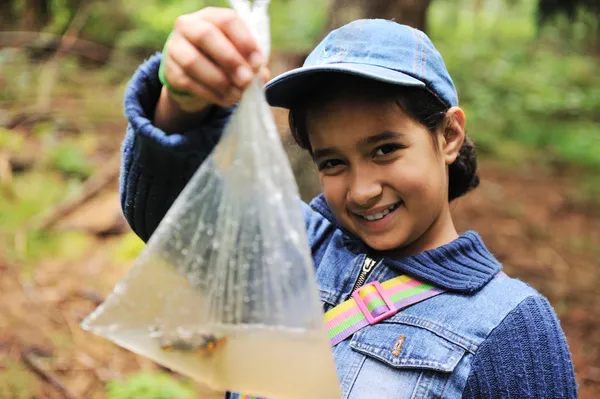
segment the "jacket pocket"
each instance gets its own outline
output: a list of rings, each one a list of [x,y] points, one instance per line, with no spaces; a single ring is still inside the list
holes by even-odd
[[[366,327],[354,334],[349,345],[352,349],[369,357],[378,360],[395,369],[427,369],[450,374],[455,368],[465,353],[464,348],[446,339],[423,327],[404,324],[396,322],[384,322]]]

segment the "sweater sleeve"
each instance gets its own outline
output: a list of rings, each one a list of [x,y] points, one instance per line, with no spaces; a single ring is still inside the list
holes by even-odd
[[[161,55],[157,53],[140,66],[130,81],[125,93],[124,102],[125,114],[129,122],[122,148],[122,162],[120,180],[120,194],[121,204],[125,217],[136,234],[145,241],[148,240],[170,207],[198,167],[216,145],[233,109],[214,107],[197,128],[186,132],[167,134],[152,124],[154,110],[158,101],[162,85],[158,78],[158,71]]]
[[[528,298],[512,311],[482,344],[476,353],[463,395],[463,399],[470,398],[577,398],[577,389],[573,367],[566,339],[555,314],[551,306],[545,298],[538,296]]]

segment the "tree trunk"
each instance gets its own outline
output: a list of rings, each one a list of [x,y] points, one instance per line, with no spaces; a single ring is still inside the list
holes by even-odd
[[[12,0],[0,0],[0,31],[8,31],[13,29],[14,23],[14,17],[13,7],[14,5]]]
[[[399,23],[405,24],[416,28],[425,31],[427,23],[427,8],[432,0],[331,0],[330,5],[328,22],[326,27],[328,32],[356,19],[365,18],[373,18],[392,19]]]
[[[20,24],[21,30],[30,31],[40,31],[48,22],[50,18],[50,0],[25,0],[21,17]]]

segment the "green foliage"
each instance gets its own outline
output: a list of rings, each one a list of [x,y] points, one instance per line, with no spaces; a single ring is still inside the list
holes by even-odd
[[[56,145],[49,154],[49,162],[52,167],[60,171],[66,175],[83,179],[89,177],[93,170],[93,166],[79,144],[73,141],[66,141]]]
[[[97,143],[96,136],[92,133],[81,133],[74,136],[64,135],[61,131],[62,126],[60,121],[52,121],[50,122],[40,122],[35,124],[31,130],[37,139],[41,141],[44,151],[41,155],[41,160],[51,168],[61,172],[68,178],[74,178],[83,180],[91,175],[94,169],[90,156],[97,148]]]
[[[566,45],[570,39],[556,40],[564,27],[550,24],[540,31],[536,25],[536,2],[532,0],[517,2],[511,7],[500,1],[492,2],[477,13],[471,1],[459,0],[453,4],[437,0],[430,8],[430,33],[434,42],[442,54],[458,89],[462,107],[466,109],[469,132],[476,140],[480,150],[503,158],[579,164],[593,171],[600,171],[600,76],[597,72],[598,61],[594,56],[583,53],[582,48]]]
[[[49,26],[45,27],[47,31],[57,33],[61,33],[65,31],[76,10],[71,7],[68,0],[51,0],[52,20]]]
[[[3,256],[26,263],[46,258],[53,258],[74,259],[84,254],[89,247],[90,237],[82,232],[72,231],[42,232],[25,228],[29,223],[42,214],[63,198],[75,192],[79,187],[79,183],[74,180],[65,180],[62,175],[54,171],[35,169],[14,176],[11,188],[11,195],[0,194],[0,246]]]
[[[0,224],[3,230],[10,230],[14,231],[17,227],[50,206],[69,193],[70,189],[60,176],[54,173],[47,173],[39,170],[35,170],[30,172],[18,175],[14,177],[12,187],[14,193],[13,197],[6,195],[0,195]]]
[[[128,1],[109,0],[94,3],[82,34],[85,39],[104,45],[114,47],[143,56],[161,49],[178,16],[196,11],[209,6],[228,7],[227,0],[192,0],[170,1],[166,0]],[[320,33],[325,21],[327,4],[321,0],[288,0],[286,1],[273,1],[270,6],[272,23],[273,49],[285,50],[306,51],[312,46],[315,37]],[[59,35],[65,32],[77,10],[69,6],[69,0],[52,0],[52,22],[44,29],[47,32]]]
[[[91,244],[92,238],[84,232],[76,231],[57,231],[49,232],[43,231],[29,230],[24,233],[24,251],[16,255],[22,260],[30,262],[46,259],[55,258],[67,261],[76,259],[85,254]]]
[[[17,49],[8,48],[0,49],[0,80],[0,101],[5,102],[32,101],[34,95],[34,91],[36,79],[36,75],[32,68],[28,67],[28,60],[25,54]]]
[[[141,372],[131,375],[124,381],[110,381],[108,384],[107,395],[107,399],[137,399],[141,398],[148,399],[192,399],[194,396],[194,389],[189,385],[179,381],[163,373],[151,372]]]
[[[12,131],[1,126],[0,127],[0,148],[5,150],[5,151],[18,153],[23,150],[24,140],[23,136],[16,134]]]
[[[429,9],[429,34],[442,53],[458,88],[462,106],[467,112],[469,132],[476,140],[481,153],[516,162],[523,160],[545,161],[554,165],[574,163],[593,171],[600,169],[600,115],[600,76],[597,72],[597,56],[589,51],[597,41],[599,26],[598,19],[581,11],[573,23],[561,15],[540,28],[537,23],[537,0],[434,0]],[[130,1],[108,0],[104,2],[94,2],[84,33],[88,39],[109,45],[116,43],[123,49],[119,54],[135,53],[147,57],[152,51],[160,50],[177,16],[209,6],[227,6],[226,0],[164,0]],[[320,0],[273,0],[270,7],[273,46],[275,50],[305,52],[313,46],[325,23],[327,3]],[[0,72],[18,78],[10,80],[0,95],[1,100],[24,99],[30,102],[36,86],[37,69],[13,70],[10,61],[20,56],[4,50],[0,55]],[[87,176],[91,172],[87,151],[77,151],[78,143],[50,144],[50,165],[66,174],[80,178]],[[115,97],[116,93],[108,91],[99,96],[93,91],[78,90],[87,117],[99,120],[119,112],[120,102],[111,101],[111,107],[96,99]],[[52,22],[45,30],[62,34],[75,13],[68,0],[52,0]],[[84,89],[88,76],[68,62],[61,69],[61,81]],[[128,77],[137,63],[116,57]],[[20,143],[0,133],[0,141],[14,147]]]
[[[173,28],[174,21],[178,16],[196,11],[208,6],[229,7],[226,0],[184,0],[177,2],[161,0],[145,1],[143,7],[134,1],[127,3],[127,11],[132,20],[133,28],[122,35],[118,42],[118,48],[130,50],[142,49],[146,51],[156,51],[161,50],[168,35]],[[314,43],[314,39],[321,31],[326,19],[326,3],[321,0],[288,0],[286,1],[273,1],[270,6],[271,26],[272,33],[273,49],[281,50],[308,51]]]
[[[3,253],[10,261],[18,261],[21,266],[21,271],[26,274],[30,271],[29,266],[38,261],[45,259],[60,259],[64,261],[75,260],[81,257],[89,250],[92,240],[90,236],[84,232],[78,231],[62,231],[52,232],[32,230],[19,230],[7,237],[0,233],[0,242],[2,245]]]
[[[0,361],[0,398],[23,399],[29,399],[37,396],[40,384],[38,379],[31,373],[26,370],[24,366],[14,361],[7,360],[5,361]]]
[[[113,257],[116,262],[130,262],[137,258],[140,253],[145,246],[145,244],[134,232],[129,232],[120,240],[113,253]]]
[[[286,1],[272,1],[270,8],[271,30],[273,49],[280,50],[302,52],[308,52],[315,46],[315,38],[321,34],[326,21],[327,13],[327,2],[320,0],[288,0]]]
[[[105,46],[113,46],[121,33],[131,27],[131,20],[122,4],[124,2],[117,0],[92,1],[86,20],[85,24],[80,34],[83,38]],[[82,11],[82,5],[86,3],[85,1],[59,0],[51,0],[51,10],[52,18],[50,23],[45,27],[44,32],[60,35],[65,33],[74,17],[77,13]],[[80,4],[75,8],[73,4]]]
[[[162,0],[153,0],[145,2],[143,6],[136,2],[128,2],[126,10],[130,16],[133,25],[133,29],[127,31],[118,40],[117,47],[130,51],[138,49],[156,51],[161,50],[168,35],[172,30],[175,19],[180,15],[195,11],[207,5],[208,1],[185,0],[174,2]]]
[[[126,30],[131,28],[132,24],[130,17],[122,6],[123,1],[111,0],[104,0],[102,1],[96,1],[93,5],[92,11],[82,33],[83,37],[88,38],[99,44],[112,47],[122,33]]]

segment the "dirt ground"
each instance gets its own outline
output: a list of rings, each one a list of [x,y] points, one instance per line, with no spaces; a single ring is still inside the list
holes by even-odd
[[[590,399],[600,397],[600,314],[597,309],[600,304],[600,292],[597,287],[600,280],[600,224],[597,211],[573,200],[572,179],[567,176],[560,176],[535,169],[522,169],[518,171],[507,171],[492,164],[483,164],[483,182],[481,187],[462,201],[457,202],[454,211],[460,230],[473,229],[478,231],[497,258],[503,263],[505,272],[528,283],[547,297],[555,308],[567,337],[574,363],[581,398]]]
[[[83,318],[98,305],[131,265],[131,261],[117,261],[114,254],[128,232],[120,213],[116,179],[99,194],[62,220],[54,229],[73,229],[86,232],[91,243],[83,254],[75,260],[45,259],[38,262],[26,278],[19,264],[8,262],[0,255],[0,370],[4,372],[0,382],[0,398],[104,398],[107,382],[137,370],[159,370],[155,364],[82,330],[79,325]],[[597,286],[600,281],[600,220],[596,209],[578,201],[573,186],[572,175],[528,167],[510,168],[487,161],[481,167],[482,183],[479,189],[452,205],[460,231],[472,229],[478,231],[511,276],[522,279],[546,295],[554,306],[562,322],[574,360],[581,399],[594,399],[600,397],[600,297]]]

